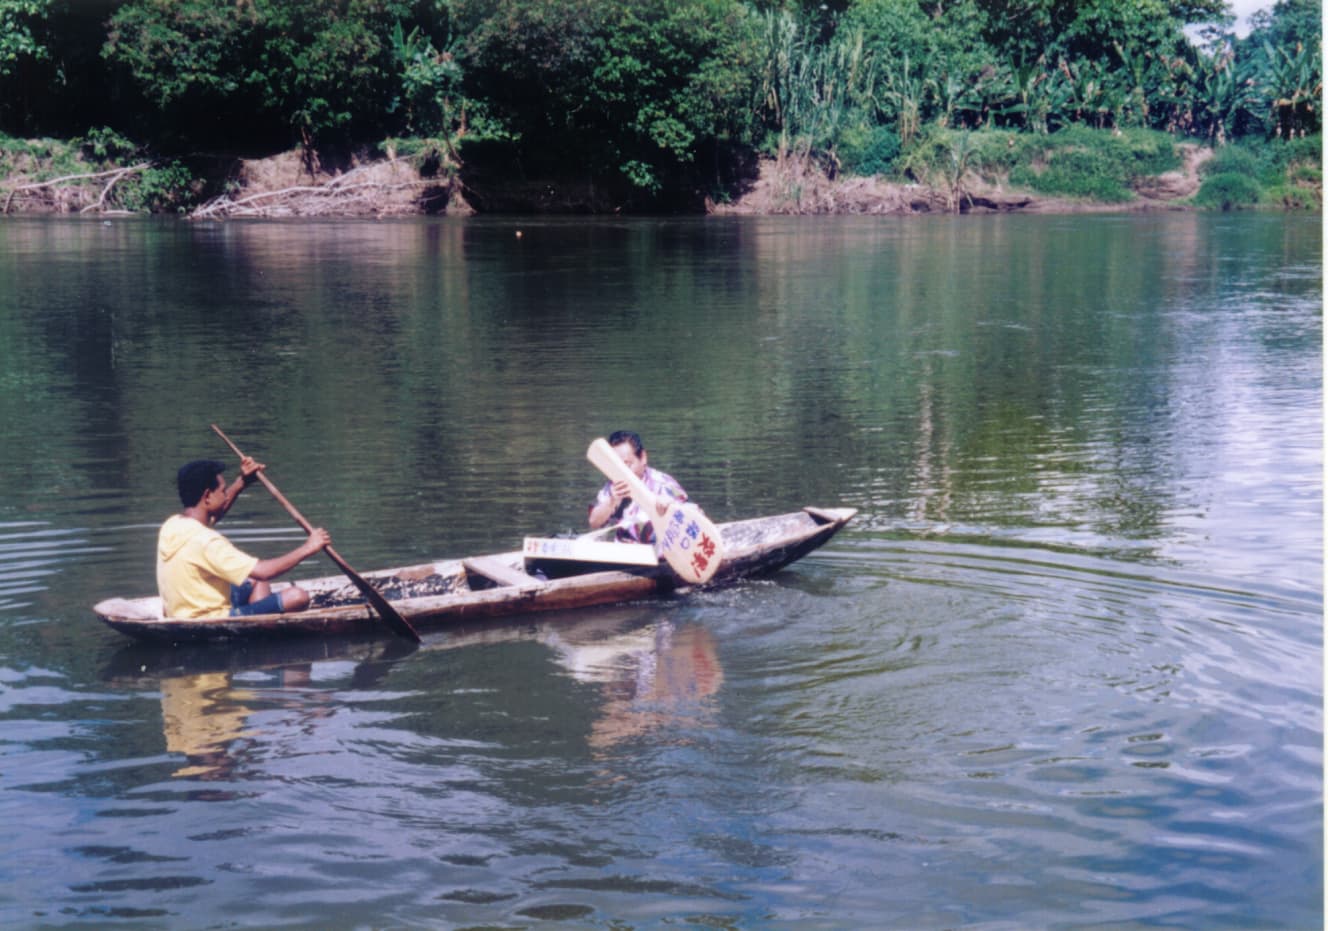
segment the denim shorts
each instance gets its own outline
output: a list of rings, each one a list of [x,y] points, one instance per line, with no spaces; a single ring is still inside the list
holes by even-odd
[[[255,584],[253,580],[248,580],[240,586],[231,585],[231,605],[230,616],[235,617],[274,613],[283,613],[280,592],[274,592],[259,601],[249,604],[248,600]]]

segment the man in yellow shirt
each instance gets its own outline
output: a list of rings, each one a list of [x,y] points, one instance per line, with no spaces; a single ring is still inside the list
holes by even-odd
[[[228,487],[224,480],[225,464],[214,460],[198,460],[187,463],[178,472],[177,483],[183,511],[168,518],[160,529],[157,558],[157,579],[165,617],[180,618],[220,617],[298,611],[308,606],[309,594],[294,584],[274,593],[268,583],[331,544],[329,533],[317,527],[301,546],[277,558],[262,560],[244,553],[212,527],[229,509],[243,489],[254,480],[262,466],[250,457],[243,457],[240,476]]]

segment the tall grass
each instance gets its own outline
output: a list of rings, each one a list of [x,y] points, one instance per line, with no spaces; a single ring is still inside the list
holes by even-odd
[[[788,10],[766,13],[764,35],[766,63],[760,84],[760,103],[773,141],[769,145],[781,162],[789,158],[805,163],[816,154],[831,154],[845,127],[859,122],[870,102],[875,79],[875,62],[865,49],[861,29],[838,34],[828,42],[820,42]]]

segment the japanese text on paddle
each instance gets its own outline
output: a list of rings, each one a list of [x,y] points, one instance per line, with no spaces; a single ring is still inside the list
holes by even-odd
[[[671,515],[662,535],[662,549],[673,551],[679,550],[692,553],[690,563],[699,577],[703,575],[711,559],[715,557],[716,545],[709,535],[702,533],[699,523],[690,517],[679,508]]]

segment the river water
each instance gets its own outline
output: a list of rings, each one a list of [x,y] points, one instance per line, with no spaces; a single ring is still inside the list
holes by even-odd
[[[1317,928],[1323,925],[1322,218],[1165,214],[1139,216],[610,220],[500,219],[261,223],[7,218],[0,230],[0,921],[8,927],[257,928],[531,927],[952,928]],[[523,535],[579,528],[600,479],[583,457],[590,438],[629,426],[716,521],[825,505],[861,511],[831,544],[772,578],[688,597],[434,631],[416,651],[387,640],[187,649],[137,645],[98,622],[90,605],[107,596],[152,594],[155,528],[174,509],[174,469],[188,458],[229,456],[207,426],[214,421],[264,463],[277,484],[359,570],[515,548]],[[221,525],[247,550],[275,556],[303,538],[279,506],[254,487]],[[294,576],[334,572],[316,559]]]

